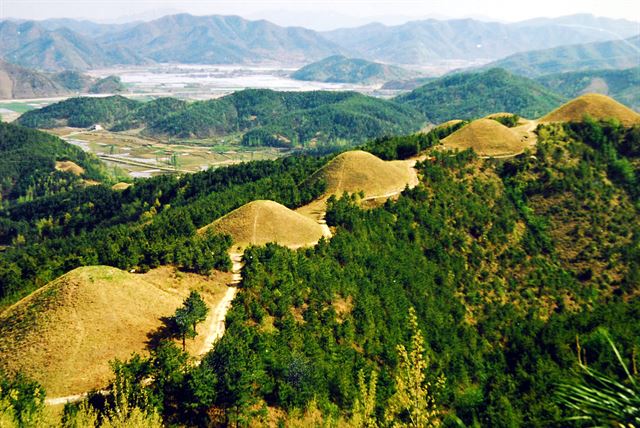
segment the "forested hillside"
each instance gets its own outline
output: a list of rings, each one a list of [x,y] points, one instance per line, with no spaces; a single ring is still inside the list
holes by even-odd
[[[213,372],[218,393],[208,402],[224,409],[228,421],[247,419],[254,407],[263,404],[289,409],[307,406],[312,400],[329,415],[337,409],[350,410],[362,390],[357,386],[357,372],[378,373],[375,414],[382,422],[395,388],[393,377],[399,363],[396,345],[408,343],[407,313],[414,307],[427,344],[427,378],[434,386],[439,376],[447,377],[443,389],[431,391],[445,413],[440,417],[452,425],[456,415],[465,424],[479,423],[485,426],[550,426],[569,416],[554,403],[553,392],[559,383],[575,377],[577,339],[591,368],[610,371],[615,360],[598,329],[608,329],[628,362],[639,345],[640,325],[635,321],[640,313],[638,296],[640,259],[637,186],[640,130],[625,130],[614,124],[582,124],[541,128],[537,157],[524,156],[504,163],[481,162],[471,153],[437,155],[435,162],[422,163],[423,185],[405,193],[398,201],[366,212],[347,198],[332,202],[326,220],[338,229],[331,241],[312,250],[295,252],[272,246],[254,249],[245,256],[244,287],[228,316],[227,334],[196,372]]]
[[[573,98],[584,93],[599,93],[607,95],[630,107],[636,111],[640,111],[640,66],[621,70],[593,70],[576,72],[552,74],[539,77],[536,80],[551,90],[564,96],[569,98]]]
[[[243,133],[243,145],[261,145],[285,147],[296,147],[331,143],[338,139],[346,139],[352,143],[387,135],[406,133],[419,129],[424,120],[412,108],[399,105],[393,102],[375,98],[352,92],[279,92],[268,90],[243,90],[218,99],[188,103],[173,99],[159,99],[146,103],[138,102],[121,97],[93,98],[77,98],[68,100],[26,113],[18,121],[23,125],[36,128],[48,128],[60,126],[88,127],[97,123],[116,131],[134,128],[145,127],[145,133],[155,136],[166,136],[184,138],[201,138],[238,133]]]
[[[481,117],[497,112],[508,112],[529,118],[536,118],[559,106],[562,102],[563,98],[531,79],[514,75],[502,69],[492,69],[485,72],[453,74],[428,83],[408,93],[395,98],[395,102],[412,107],[423,113],[430,122],[439,123],[453,119],[471,119]]]
[[[350,58],[340,55],[335,55],[307,65],[294,72],[291,77],[298,80],[345,83],[352,83],[367,84],[380,83],[392,80],[405,80],[417,76],[417,73],[395,66],[378,63],[356,58]]]
[[[0,123],[0,206],[4,203],[9,204],[16,201],[29,201],[37,198],[71,190],[84,184],[86,180],[105,181],[110,183],[114,178],[104,165],[96,158],[50,134],[6,123]],[[75,172],[67,171],[60,167],[60,162],[71,161],[79,168]]]
[[[310,425],[340,421],[352,423],[361,415],[381,425],[405,420],[406,413],[394,413],[403,387],[400,369],[408,364],[398,344],[412,351],[421,344],[416,329],[423,331],[425,351],[417,370],[424,366],[432,420],[451,426],[532,426],[567,425],[571,411],[558,405],[554,395],[560,383],[577,380],[578,359],[588,361],[589,367],[616,376],[620,369],[602,331],[615,340],[624,363],[631,366],[640,345],[640,251],[639,196],[640,128],[624,128],[619,123],[588,121],[539,127],[536,153],[500,161],[478,159],[471,151],[455,154],[436,151],[418,166],[422,182],[393,201],[366,211],[360,207],[357,196],[330,199],[326,222],[334,228],[334,236],[312,248],[295,251],[273,245],[247,249],[241,289],[227,317],[227,333],[199,365],[190,365],[179,349],[168,345],[117,367],[118,381],[128,383],[124,401],[148,411],[161,413],[166,424],[226,424],[244,426],[302,421]],[[324,183],[306,180],[328,159],[293,157],[275,161],[257,162],[187,176],[152,178],[119,193],[103,187],[23,204],[5,212],[3,242],[15,242],[0,258],[0,280],[5,304],[74,267],[101,263],[128,269],[174,263],[187,270],[228,269],[226,237],[195,237],[195,229],[253,199],[272,199],[294,208],[321,195]],[[407,157],[438,142],[434,134],[380,139],[366,146],[388,158]],[[98,410],[110,405],[97,397],[93,398]],[[35,226],[47,218],[47,228]]]
[[[8,207],[0,213],[0,245],[9,245],[0,258],[0,307],[14,301],[77,266],[104,264],[128,270],[135,268],[143,271],[165,264],[173,264],[184,269],[206,273],[215,268],[228,270],[229,262],[226,250],[230,244],[226,237],[204,235],[196,237],[196,230],[238,207],[256,199],[270,199],[292,207],[298,206],[318,196],[324,187],[321,181],[312,187],[300,189],[297,185],[321,166],[322,160],[304,157],[293,157],[275,161],[262,161],[189,175],[179,178],[172,176],[162,176],[142,181],[123,191],[116,191],[107,186],[98,186],[55,195]]]

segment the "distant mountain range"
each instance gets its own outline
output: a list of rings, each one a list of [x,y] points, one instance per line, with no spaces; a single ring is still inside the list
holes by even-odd
[[[9,63],[0,59],[0,99],[36,98],[69,95],[76,93],[114,93],[123,91],[124,87],[118,77],[112,76],[101,79],[95,79],[77,72],[69,71],[58,73],[42,73]]]
[[[639,24],[629,21],[578,15],[552,19],[540,19],[508,24],[472,20],[422,20],[395,26],[376,24],[321,33],[300,27],[282,27],[264,20],[252,21],[235,16],[197,16],[177,14],[146,22],[113,25],[66,19],[35,21],[0,21],[0,57],[19,65],[45,70],[80,70],[117,65],[144,64],[151,61],[166,62],[220,64],[254,64],[263,63],[296,64],[313,62],[337,54],[394,64],[426,64],[441,60],[495,60],[520,52],[538,49],[546,49],[571,44],[596,42],[637,36]]]
[[[477,21],[472,19],[450,20],[445,21],[433,20],[416,21],[397,26],[385,26],[381,24],[372,24],[356,28],[343,29],[322,33],[328,40],[332,41],[348,51],[367,59],[400,64],[425,64],[435,60],[458,59],[474,60],[479,59],[488,60],[502,58],[515,53],[538,49],[543,49],[572,44],[603,41],[635,36],[639,33],[638,23],[629,21],[594,17],[590,15],[574,15],[555,19],[540,19],[511,24]]]
[[[601,42],[577,44],[548,49],[519,53],[488,64],[485,68],[492,68],[497,67],[506,69],[521,75],[533,77],[548,74],[575,71],[606,69],[621,69],[640,66],[640,35],[626,39]]]
[[[266,21],[249,21],[236,16],[206,16],[202,17],[185,14],[179,14],[140,24],[128,30],[105,36],[99,39],[102,44],[114,48],[125,45],[158,62],[204,63],[213,64],[276,62],[285,63],[306,62],[316,60],[342,51],[340,47],[324,38],[316,32],[298,27],[281,27]]]
[[[82,36],[66,28],[61,28],[54,30],[48,30],[36,22],[30,21],[19,23],[8,21],[0,21],[0,56],[10,62],[26,67],[49,71],[72,70],[83,70],[108,66],[116,64],[144,64],[150,61],[124,47],[116,46],[107,47],[90,38]]]
[[[418,73],[396,66],[378,63],[356,58],[350,58],[340,55],[335,55],[305,66],[293,73],[291,77],[297,80],[342,83],[365,84],[381,83],[393,80],[402,80],[416,77]]]

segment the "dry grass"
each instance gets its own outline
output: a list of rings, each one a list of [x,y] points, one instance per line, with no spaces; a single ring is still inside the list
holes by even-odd
[[[474,121],[463,127],[446,138],[442,142],[445,149],[458,150],[462,151],[471,148],[480,156],[487,157],[500,157],[517,155],[522,152],[532,144],[525,139],[518,133],[494,120],[485,118]]]
[[[567,103],[538,120],[542,123],[557,122],[581,122],[586,114],[596,119],[607,119],[614,118],[618,120],[623,124],[627,126],[640,123],[640,115],[632,110],[609,97],[601,94],[585,94]]]
[[[228,274],[206,277],[193,274],[182,274],[169,267],[160,268],[143,275],[128,273],[112,267],[95,266],[75,269],[50,283],[0,314],[0,367],[11,373],[22,371],[40,382],[50,397],[70,395],[104,387],[110,376],[109,362],[115,358],[126,359],[134,352],[143,353],[147,348],[150,334],[162,326],[161,317],[170,317],[192,289],[198,290],[212,307],[225,293]],[[197,339],[188,343],[188,350],[199,351],[204,338],[201,333]]]
[[[345,320],[347,316],[351,314],[354,306],[353,300],[352,296],[347,296],[346,298],[339,296],[332,301],[332,305],[337,315],[337,320],[340,324]]]
[[[132,184],[130,183],[121,182],[114,184],[112,187],[113,190],[120,191],[124,190],[132,186]]]
[[[70,172],[75,175],[80,176],[84,174],[85,172],[84,168],[71,161],[56,161],[55,165],[55,169],[59,171]]]
[[[351,193],[357,193],[361,191],[365,194],[365,198],[380,197],[401,192],[407,186],[415,186],[417,182],[417,176],[413,167],[414,161],[384,161],[370,153],[362,151],[348,151],[334,158],[312,176],[311,180],[318,179],[324,179],[327,183],[326,196],[335,195],[341,196],[344,192]]]
[[[248,203],[201,229],[201,232],[212,227],[216,232],[230,235],[233,239],[234,245],[243,248],[250,245],[262,245],[272,242],[292,248],[315,245],[323,235],[323,227],[315,221],[298,213],[297,213],[282,205],[273,201],[259,200]]]

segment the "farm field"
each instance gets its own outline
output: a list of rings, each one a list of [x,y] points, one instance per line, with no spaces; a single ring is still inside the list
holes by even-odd
[[[226,166],[248,161],[274,159],[285,155],[288,151],[275,148],[265,148],[243,147],[239,145],[240,136],[198,140],[187,140],[163,141],[149,138],[132,133],[116,133],[103,130],[91,131],[74,128],[59,128],[48,131],[87,151],[96,155],[107,164],[117,166],[135,178],[148,177],[170,173],[191,173],[214,167]]]

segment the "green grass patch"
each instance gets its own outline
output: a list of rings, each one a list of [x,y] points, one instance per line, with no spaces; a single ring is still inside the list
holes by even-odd
[[[13,111],[17,113],[24,113],[28,111],[33,110],[35,107],[27,103],[23,102],[9,102],[5,103],[0,103],[0,109],[5,109]]]

